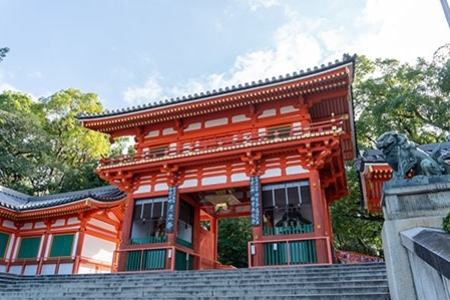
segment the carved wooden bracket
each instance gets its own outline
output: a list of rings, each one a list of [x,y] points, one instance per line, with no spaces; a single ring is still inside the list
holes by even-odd
[[[127,193],[131,193],[134,192],[137,188],[134,176],[132,172],[127,172],[120,171],[116,172],[100,172],[99,175],[101,178],[106,180],[112,184],[112,185],[116,185],[118,188]]]
[[[135,143],[142,144],[144,141],[144,135],[145,137],[144,129],[141,127],[136,127],[135,130],[135,135],[134,139]]]
[[[180,182],[179,169],[178,165],[175,165],[165,164],[160,168],[161,172],[166,174],[167,178],[167,182],[168,186],[179,186]]]
[[[324,167],[326,160],[331,157],[333,150],[339,148],[339,141],[336,139],[325,140],[320,142],[313,145],[310,143],[306,143],[301,147],[297,148],[297,149],[301,156],[301,164],[303,168],[309,170],[314,169],[318,170]]]
[[[255,176],[260,175],[260,162],[262,155],[260,152],[254,153],[253,154],[250,150],[243,155],[241,157],[241,161],[245,162],[246,164],[246,170],[247,176]]]
[[[256,105],[252,104],[250,105],[249,106],[249,112],[245,114],[247,118],[257,117],[263,113],[259,111],[258,111],[256,107]]]

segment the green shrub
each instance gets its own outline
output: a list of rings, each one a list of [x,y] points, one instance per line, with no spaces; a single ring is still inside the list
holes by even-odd
[[[446,232],[450,232],[450,211],[443,219],[443,228]]]

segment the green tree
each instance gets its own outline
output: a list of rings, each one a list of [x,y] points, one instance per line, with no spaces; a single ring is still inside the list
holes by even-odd
[[[371,61],[363,56],[357,59],[354,89],[354,95],[357,118],[356,125],[359,147],[369,148],[373,147],[372,141],[386,131],[394,130],[406,134],[409,139],[419,144],[432,143],[441,141],[450,133],[450,120],[448,116],[450,112],[449,100],[450,96],[450,43],[436,50],[431,63],[420,57],[414,65],[391,59],[378,59]]]
[[[225,265],[232,265],[238,268],[244,268],[248,267],[248,261],[247,248],[248,242],[252,240],[252,230],[250,218],[233,218],[231,219],[219,219],[218,240],[218,261]]]
[[[4,48],[0,48],[0,62],[4,60],[3,59],[9,51],[10,49],[7,47],[2,47]]]
[[[27,193],[33,192],[36,185],[38,186],[42,179],[41,178],[45,173],[45,167],[41,167],[48,161],[48,154],[50,151],[50,139],[46,132],[42,129],[42,125],[39,118],[34,115],[31,111],[32,101],[28,96],[22,94],[6,92],[0,95],[0,184]]]
[[[410,140],[420,144],[442,142],[450,133],[450,121],[448,117],[450,113],[450,43],[436,50],[431,62],[419,57],[415,65],[404,63],[391,59],[377,59],[372,61],[363,56],[357,58],[354,88],[355,111],[357,116],[356,125],[356,130],[359,149],[374,149],[373,141],[384,132],[393,130],[406,134]],[[360,202],[361,196],[358,177],[354,167],[349,165],[347,173],[350,195],[344,199],[333,203],[330,207],[330,215],[332,220],[335,245],[337,249],[355,251],[372,255],[377,254],[382,255],[381,238],[381,232],[383,217],[381,213],[369,213],[361,208]]]
[[[47,98],[43,98],[35,101],[25,94],[6,92],[0,94],[0,120],[1,124],[0,133],[0,184],[28,193],[42,194],[48,192],[52,193],[83,189],[105,184],[92,171],[102,155],[109,155],[109,143],[106,136],[83,128],[73,116],[83,111],[93,113],[100,112],[102,107],[95,94],[82,92],[74,89],[68,89],[56,93]]]

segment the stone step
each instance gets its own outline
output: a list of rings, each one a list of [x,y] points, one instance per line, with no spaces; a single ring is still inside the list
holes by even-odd
[[[279,273],[286,274],[292,272],[297,274],[300,273],[306,273],[310,274],[315,272],[320,273],[326,273],[331,272],[334,270],[341,272],[347,272],[351,270],[353,272],[367,272],[368,268],[372,270],[378,269],[384,271],[385,271],[385,267],[384,263],[372,263],[370,264],[359,264],[337,265],[313,266],[297,266],[266,268],[239,269],[229,270],[208,270],[186,271],[164,272],[158,271],[142,273],[124,273],[102,274],[80,274],[75,276],[82,277],[98,276],[127,277],[133,276],[140,277],[144,275],[146,276],[155,276],[159,277],[164,276],[176,277],[181,276],[193,276],[198,275],[203,276],[206,274],[210,274],[207,276],[212,276],[215,274],[219,276],[230,273],[236,273],[243,274],[248,273],[252,274],[256,273],[263,274],[275,274]],[[57,276],[61,278],[68,277],[73,277],[73,275],[42,275],[45,276]],[[40,278],[35,276],[28,276],[31,278]],[[20,276],[19,274],[14,276]]]
[[[39,300],[66,299],[80,300],[99,299],[161,299],[165,300],[190,299],[203,299],[220,300],[241,299],[245,300],[264,299],[331,299],[336,300],[343,299],[389,299],[389,292],[386,276],[386,269],[384,264],[366,264],[358,266],[347,265],[308,266],[246,269],[163,272],[99,274],[63,275],[23,276],[11,274],[0,274],[0,299],[35,299]]]
[[[66,279],[72,280],[74,276],[80,281],[91,281],[93,277],[102,278],[102,280],[114,280],[142,278],[149,279],[155,278],[159,279],[172,278],[202,278],[207,277],[211,278],[236,277],[251,276],[255,278],[260,277],[287,277],[295,275],[296,276],[322,276],[325,274],[334,274],[338,275],[343,274],[367,274],[369,270],[373,276],[386,274],[385,268],[375,268],[354,270],[346,267],[342,269],[325,269],[321,272],[317,272],[314,270],[303,270],[300,267],[296,269],[290,269],[285,271],[281,270],[266,271],[262,272],[256,269],[247,269],[247,271],[232,271],[212,272],[190,271],[168,272],[161,272],[157,273],[153,272],[148,273],[110,274],[92,274],[70,275],[52,275],[30,276],[24,276],[19,278],[26,278],[30,280],[40,281],[51,280],[51,281],[58,280],[62,281]]]
[[[149,290],[139,290],[103,291],[78,289],[78,291],[69,291],[63,292],[54,290],[38,291],[33,292],[27,291],[17,292],[8,294],[11,297],[19,297],[21,296],[25,298],[34,297],[45,299],[51,297],[60,297],[65,299],[69,298],[80,299],[84,299],[87,297],[110,297],[110,299],[119,299],[125,295],[132,295],[135,297],[146,297],[157,299],[164,297],[174,298],[179,297],[226,297],[265,296],[269,294],[282,296],[287,295],[318,295],[322,294],[329,295],[340,295],[341,293],[367,295],[375,293],[381,294],[384,293],[388,294],[388,287],[365,286],[367,287],[352,287],[338,288],[334,287],[328,288],[324,287],[322,288],[286,289],[286,287],[278,287],[265,290],[257,289],[236,289],[232,288],[226,289],[208,289],[198,290],[176,291],[165,290],[161,291]],[[6,294],[2,292],[1,294]]]
[[[99,280],[103,282],[131,281],[138,282],[161,281],[166,281],[167,279],[181,281],[179,282],[188,281],[204,280],[206,278],[210,280],[241,280],[244,278],[250,280],[262,280],[269,279],[290,280],[295,277],[298,280],[311,280],[323,278],[325,276],[329,278],[344,278],[348,280],[354,279],[374,278],[378,277],[382,278],[386,277],[386,271],[381,271],[369,272],[367,271],[363,273],[361,272],[356,273],[348,272],[341,273],[335,272],[331,272],[324,274],[298,274],[294,273],[284,274],[268,274],[264,275],[258,274],[228,274],[209,276],[201,276],[197,275],[180,277],[174,276],[145,276],[145,273],[138,277],[134,276],[117,277],[100,275],[87,277],[78,277],[78,275],[70,277],[46,276],[22,277],[14,280],[26,281],[32,283],[41,284],[49,282],[53,283],[60,282],[60,283],[69,282],[76,280],[79,282],[87,282],[87,283]]]
[[[309,278],[299,278],[295,277],[288,280],[281,278],[269,278],[254,280],[251,278],[244,278],[231,280],[227,278],[223,278],[219,280],[213,280],[206,278],[199,280],[186,279],[182,280],[141,280],[103,281],[99,279],[89,282],[74,280],[63,282],[58,281],[41,283],[24,281],[19,285],[26,286],[31,289],[41,287],[44,285],[61,288],[71,288],[74,283],[81,285],[85,288],[95,287],[96,288],[105,288],[130,287],[134,288],[141,287],[157,287],[164,286],[168,287],[191,286],[218,286],[255,285],[255,283],[262,285],[269,284],[283,284],[310,285],[333,284],[351,284],[378,283],[386,282],[386,276],[378,277],[368,275],[363,277],[345,276],[338,277],[336,276]],[[5,285],[4,289],[9,288]]]
[[[361,294],[342,293],[338,295],[334,294],[312,294],[308,295],[288,294],[283,295],[269,294],[262,296],[252,296],[220,297],[201,297],[193,296],[191,297],[186,295],[174,297],[163,297],[157,299],[159,300],[185,300],[189,299],[202,300],[275,300],[291,300],[295,299],[310,300],[390,300],[389,294],[383,293],[374,293],[361,295]],[[28,297],[25,295],[20,295],[15,297],[1,298],[0,299],[15,300],[50,300],[73,299],[70,295],[64,295],[55,297],[53,296],[40,297],[32,296]],[[138,300],[143,299],[154,299],[156,298],[145,296],[139,297],[134,294],[121,294],[117,299],[134,299]],[[83,297],[82,300],[111,300],[111,296],[97,295],[93,297]],[[2,297],[1,293],[0,297]]]
[[[15,286],[2,288],[2,292],[17,292],[23,289],[29,290],[33,290],[41,288],[46,288],[46,290],[63,290],[69,292],[77,292],[81,289],[88,292],[97,291],[121,291],[133,289],[159,291],[190,291],[206,289],[219,290],[227,290],[231,287],[242,290],[247,289],[269,290],[274,287],[281,288],[288,290],[297,290],[313,288],[329,288],[333,287],[338,288],[369,287],[367,286],[382,287],[387,287],[386,280],[375,280],[371,281],[326,281],[310,283],[300,283],[290,282],[278,283],[268,282],[264,283],[258,282],[247,282],[231,284],[226,282],[222,283],[200,284],[177,285],[176,282],[172,284],[164,284],[160,285],[150,284],[146,286],[136,286],[132,284],[124,285],[116,285],[112,286],[108,285],[91,285],[87,286],[74,281],[71,286],[50,285],[46,286],[23,285],[20,287]]]

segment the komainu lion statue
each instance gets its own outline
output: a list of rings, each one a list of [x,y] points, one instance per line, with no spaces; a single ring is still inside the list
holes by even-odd
[[[450,174],[450,165],[448,164],[442,159],[440,146],[436,147],[432,152],[431,155],[429,155],[417,147],[418,145],[408,140],[405,135],[391,131],[383,134],[376,139],[376,147],[383,152],[389,165],[393,168],[393,179],[404,179],[411,170],[413,172],[413,176],[422,175],[428,176]]]

